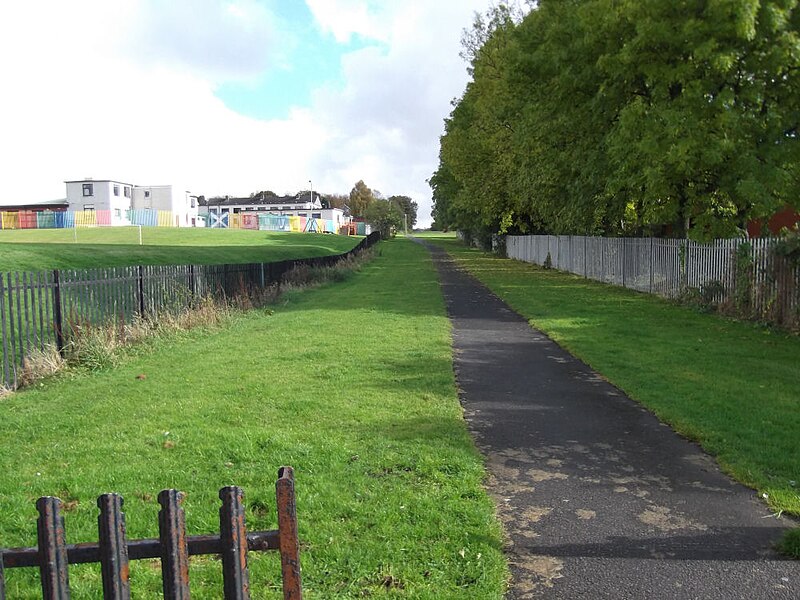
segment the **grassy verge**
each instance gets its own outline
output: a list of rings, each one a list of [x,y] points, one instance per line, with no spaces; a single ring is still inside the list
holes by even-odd
[[[109,489],[123,493],[130,538],[156,535],[157,491],[170,486],[187,492],[187,525],[191,535],[217,531],[218,488],[233,483],[245,487],[249,529],[275,528],[274,483],[277,466],[291,463],[296,473],[304,584],[308,598],[501,598],[506,575],[499,528],[489,499],[481,487],[482,464],[463,423],[452,373],[448,322],[434,271],[423,250],[409,241],[399,240],[379,245],[381,256],[346,281],[309,292],[287,294],[278,306],[234,318],[227,329],[215,332],[193,331],[158,343],[152,351],[127,358],[119,367],[89,376],[61,377],[0,402],[0,539],[5,546],[35,544],[35,497],[58,493],[71,507],[66,516],[68,542],[96,539],[96,495]],[[251,589],[257,598],[280,598],[279,561],[270,553],[251,555]],[[219,598],[220,564],[215,558],[192,559],[193,598]],[[132,581],[136,597],[156,597],[161,587],[158,562],[133,562]],[[70,567],[74,599],[99,597],[100,565]],[[37,594],[36,571],[6,570],[9,597],[34,598]]]
[[[42,230],[16,230],[0,231],[0,271],[31,271],[60,268],[85,268],[147,264],[225,264],[276,261],[344,253],[355,246],[361,238],[333,235],[253,231],[249,230],[207,229],[142,228],[142,245],[138,244],[138,228],[124,227],[90,228]]]
[[[774,510],[800,516],[800,338],[670,304],[655,297],[617,288],[468,249],[455,240],[434,240],[456,257],[458,261],[538,328],[651,410],[682,434],[701,443],[735,479],[758,490]]]

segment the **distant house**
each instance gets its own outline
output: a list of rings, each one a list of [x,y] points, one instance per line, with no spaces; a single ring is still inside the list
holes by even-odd
[[[306,192],[292,196],[279,196],[264,192],[260,192],[250,197],[243,198],[229,197],[219,197],[200,200],[200,214],[212,213],[216,214],[263,213],[286,216],[295,216],[332,221],[336,231],[349,222],[349,218],[341,208],[323,208],[322,197],[316,193]]]

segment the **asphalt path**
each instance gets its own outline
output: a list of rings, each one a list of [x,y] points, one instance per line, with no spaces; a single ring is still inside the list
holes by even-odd
[[[538,599],[800,599],[800,562],[782,559],[772,548],[790,522],[772,515],[752,490],[736,483],[720,471],[715,461],[697,446],[676,433],[529,324],[478,281],[459,269],[443,250],[429,245],[437,268],[453,328],[454,366],[465,416],[477,444],[486,457],[490,489],[507,532],[507,551],[513,575],[507,600]]]

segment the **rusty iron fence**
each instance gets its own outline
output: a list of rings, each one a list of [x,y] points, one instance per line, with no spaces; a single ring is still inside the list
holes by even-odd
[[[580,236],[531,235],[527,236],[506,236],[507,257],[540,265],[548,263],[554,268],[595,280],[669,298],[676,298],[693,291],[705,296],[716,305],[729,306],[742,316],[773,323],[791,329],[800,329],[800,267],[772,251],[776,239],[764,238],[747,240],[729,239],[703,243],[680,239],[644,238],[611,238]],[[745,268],[737,263],[737,251],[747,241]]]
[[[293,471],[291,467],[280,467],[276,484],[278,530],[247,533],[242,489],[233,486],[221,488],[220,535],[186,536],[183,502],[184,494],[175,490],[164,490],[159,495],[159,538],[127,541],[122,497],[117,494],[103,494],[96,501],[101,512],[98,518],[99,543],[66,544],[65,524],[61,511],[61,500],[54,497],[42,497],[35,503],[40,516],[37,522],[38,547],[0,549],[0,600],[6,600],[4,568],[39,567],[43,600],[68,600],[70,596],[68,564],[101,563],[103,600],[130,600],[129,560],[160,558],[161,562],[163,593],[166,600],[186,600],[190,598],[189,575],[189,556],[213,554],[222,556],[223,596],[226,600],[247,600],[251,596],[246,552],[275,550],[280,551],[284,600],[302,600],[302,594]]]
[[[32,352],[52,347],[63,353],[70,334],[81,327],[110,324],[130,324],[136,319],[158,320],[162,316],[178,314],[206,299],[223,300],[256,293],[281,282],[286,273],[299,266],[322,267],[331,266],[377,243],[380,235],[373,233],[348,252],[337,255],[265,263],[206,265],[134,266],[76,270],[64,269],[42,272],[18,272],[0,273],[0,346],[2,353],[0,364],[0,385],[13,389],[17,387],[20,373]]]

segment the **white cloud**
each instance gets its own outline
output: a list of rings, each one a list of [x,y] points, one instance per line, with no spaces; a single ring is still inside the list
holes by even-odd
[[[155,65],[165,65],[178,70],[191,72],[215,81],[255,78],[274,62],[280,47],[281,30],[278,19],[265,5],[254,0],[168,0],[144,0],[126,30],[125,49],[130,55]]]
[[[420,222],[429,221],[430,192],[425,181],[437,166],[438,140],[453,97],[460,94],[466,82],[465,66],[458,57],[460,33],[470,24],[474,10],[484,10],[489,0],[393,1],[369,3],[352,0],[307,0],[321,30],[343,40],[356,35],[381,41],[380,46],[357,50],[343,58],[344,84],[342,88],[317,90],[311,108],[291,110],[287,119],[266,121],[245,117],[227,108],[213,93],[219,82],[253,77],[276,61],[282,41],[293,34],[256,0],[173,0],[168,3],[151,0],[76,0],[72,2],[34,0],[18,5],[3,4],[0,10],[0,80],[5,84],[0,100],[0,163],[5,174],[0,201],[32,201],[64,197],[63,180],[87,176],[117,178],[143,184],[186,182],[194,192],[204,194],[246,194],[259,189],[287,192],[304,188],[311,177],[317,190],[346,193],[359,178],[386,194],[407,194],[420,203]]]

